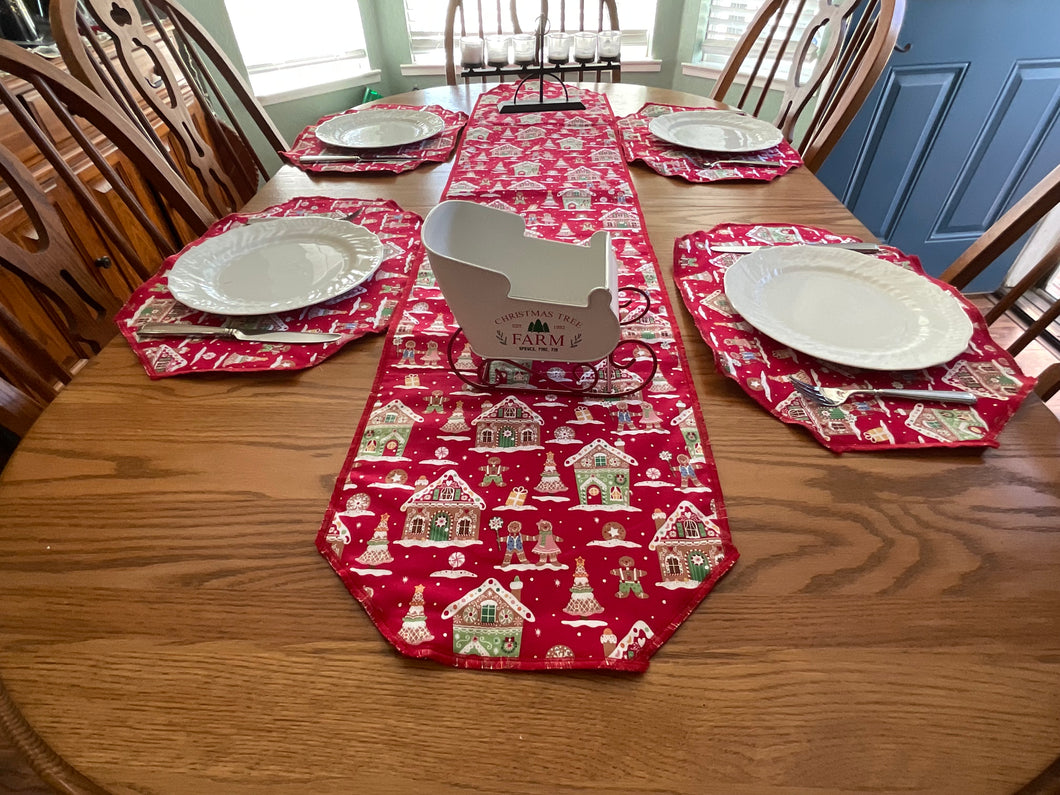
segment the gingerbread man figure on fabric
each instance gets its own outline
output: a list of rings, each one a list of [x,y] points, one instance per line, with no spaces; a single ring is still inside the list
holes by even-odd
[[[634,559],[629,556],[624,556],[619,559],[619,568],[611,570],[611,574],[619,577],[619,590],[615,596],[625,598],[631,592],[641,599],[648,598],[639,579],[647,575],[647,570],[634,568]]]

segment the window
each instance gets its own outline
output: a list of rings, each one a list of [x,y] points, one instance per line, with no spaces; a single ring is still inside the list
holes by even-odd
[[[535,440],[535,434],[533,429],[527,428],[521,432],[521,440],[522,444],[527,445],[532,444]]]
[[[446,3],[435,0],[404,0],[406,22],[414,65],[445,64],[444,39]],[[651,44],[657,0],[617,0],[618,18],[623,32],[621,57],[624,62],[651,59]],[[517,0],[517,13],[521,28],[526,32],[532,32],[541,7],[540,0]],[[497,30],[496,3],[483,3],[483,27],[487,32]],[[578,28],[578,3],[571,2],[566,4],[567,29]],[[465,10],[467,25],[478,29],[473,3],[469,3]],[[587,9],[585,27],[595,30],[597,17]],[[506,18],[508,2],[504,1],[501,17]],[[456,23],[459,29],[459,15]]]
[[[490,625],[496,623],[496,616],[497,606],[496,602],[490,601],[486,601],[481,604],[480,615],[480,623],[484,625]]]
[[[701,23],[704,33],[696,59],[699,66],[720,71],[759,7],[759,3],[750,3],[745,0],[702,0]],[[777,74],[780,79],[786,79],[791,63],[791,56],[796,51],[795,43],[800,40],[809,23],[819,11],[819,0],[809,0],[795,24],[795,30]],[[776,39],[770,46],[771,53],[777,52],[784,37],[780,34],[791,27],[795,4],[791,4],[782,18]],[[744,63],[748,72],[757,58],[761,45],[757,43]],[[809,74],[815,66],[811,50],[804,67],[804,74]],[[770,30],[772,24],[767,24],[765,32]]]
[[[606,454],[600,453],[595,453],[594,456],[594,467],[599,468],[606,467],[607,461]]]
[[[284,24],[282,20],[291,19],[291,4],[286,0],[225,0],[225,5],[254,91],[264,103],[269,98],[280,102],[288,96],[273,97],[303,86],[333,84],[370,72],[358,3],[354,0],[302,0],[298,6],[298,18],[307,21]],[[313,23],[307,20],[327,20],[327,24]]]

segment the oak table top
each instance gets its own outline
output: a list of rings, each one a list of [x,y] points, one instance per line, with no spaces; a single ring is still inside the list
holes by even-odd
[[[60,758],[110,793],[595,792],[796,793],[800,792],[1011,793],[1051,763],[1060,746],[1060,422],[1032,396],[1002,433],[1000,449],[834,454],[764,412],[718,372],[668,278],[667,284],[690,360],[740,560],[639,675],[587,671],[538,673],[468,671],[402,657],[391,648],[314,547],[314,539],[368,394],[383,337],[354,342],[320,366],[301,372],[204,375],[150,381],[121,337],[108,346],[51,405],[20,447],[0,481],[0,676],[28,723]],[[867,231],[804,167],[769,183],[688,184],[631,167],[656,254],[669,277],[673,238],[726,221],[792,221],[870,237]],[[453,159],[397,176],[312,176],[285,166],[247,207],[256,210],[298,195],[385,197],[422,216],[438,201]],[[647,100],[710,107],[709,99],[621,83],[603,86],[618,116],[635,111]],[[425,90],[384,100],[469,109],[481,86]],[[83,787],[86,781],[64,768],[55,777]]]

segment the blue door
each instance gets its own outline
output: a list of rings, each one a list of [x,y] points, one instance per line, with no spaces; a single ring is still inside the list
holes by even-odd
[[[896,51],[873,93],[817,175],[882,240],[920,257],[928,273],[938,275],[1010,206],[1060,162],[1060,1],[1046,0],[909,0],[899,43],[906,52]],[[979,278],[972,289],[996,287],[1015,254],[1014,250]]]

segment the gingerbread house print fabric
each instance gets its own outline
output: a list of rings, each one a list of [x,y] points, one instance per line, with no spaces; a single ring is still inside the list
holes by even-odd
[[[499,115],[495,105],[509,96],[511,84],[485,93],[472,116],[446,195],[503,206],[523,214],[531,234],[571,242],[585,240],[602,227],[612,230],[621,286],[636,286],[651,295],[652,311],[623,333],[652,346],[660,363],[654,377],[633,393],[614,398],[526,390],[518,368],[493,367],[494,390],[465,385],[442,355],[456,326],[425,257],[414,268],[408,295],[392,323],[377,381],[317,538],[319,549],[386,638],[403,654],[467,668],[606,668],[640,671],[738,558],[729,533],[718,480],[683,351],[621,153],[610,109],[602,96],[582,91],[587,112]],[[472,352],[455,345],[452,352],[457,368]]]
[[[711,348],[720,371],[737,382],[751,397],[781,421],[806,428],[822,445],[836,452],[930,447],[999,446],[998,436],[1036,382],[1023,374],[1012,356],[992,339],[980,312],[955,289],[938,282],[960,302],[973,323],[973,334],[967,349],[949,362],[919,370],[899,371],[876,371],[843,366],[797,352],[751,327],[736,311],[724,294],[724,273],[741,255],[714,251],[713,245],[721,243],[749,244],[843,242],[848,240],[824,230],[805,226],[726,224],[677,239],[674,254],[674,274],[681,295],[707,345]],[[977,405],[931,404],[857,395],[839,407],[823,406],[802,396],[791,386],[791,377],[825,386],[966,390],[978,396]],[[918,258],[884,246],[875,257],[923,275]]]

